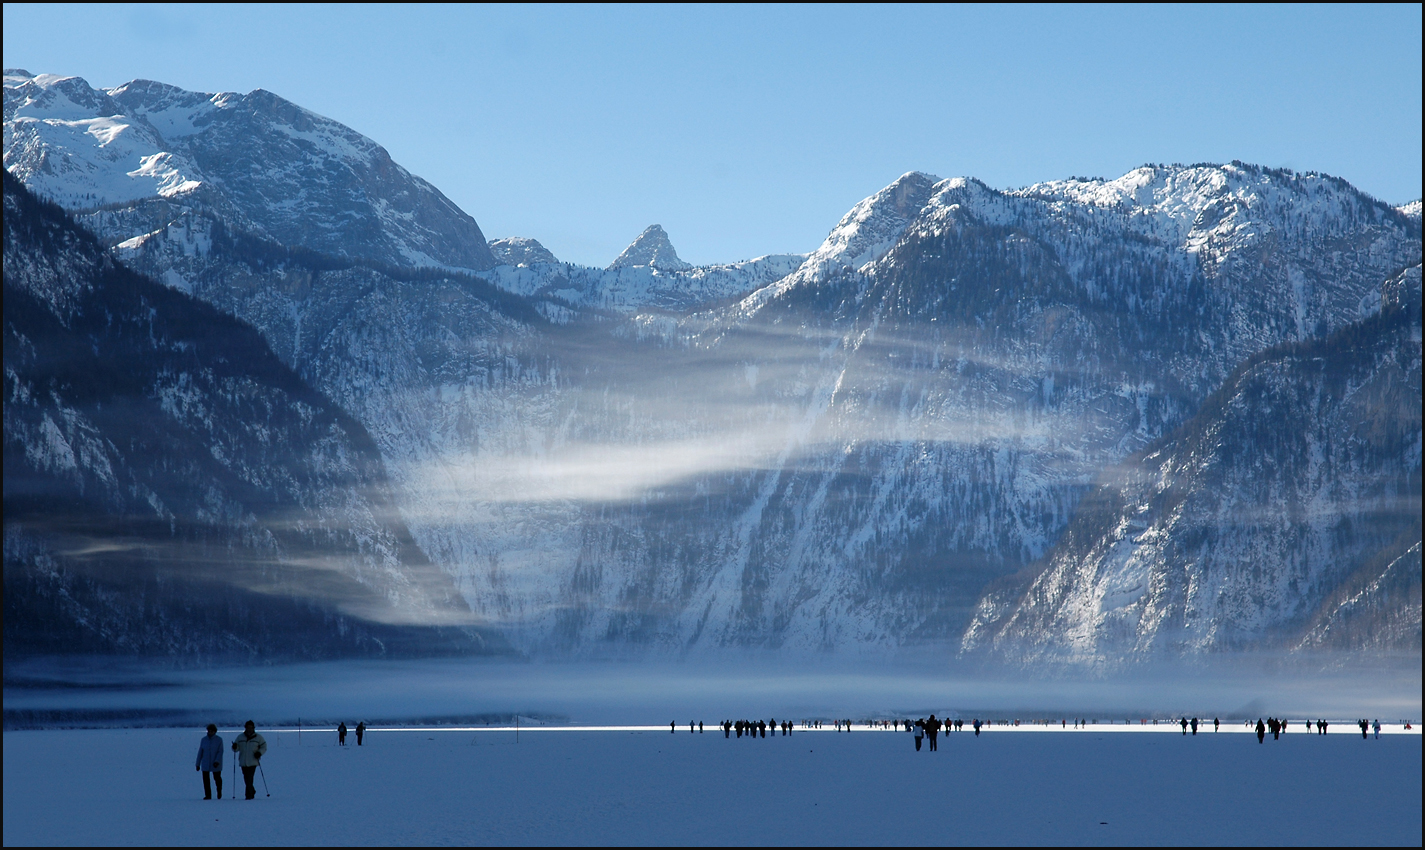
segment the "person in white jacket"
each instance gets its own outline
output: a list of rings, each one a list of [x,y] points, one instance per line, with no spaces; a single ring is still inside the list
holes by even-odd
[[[217,728],[215,724],[208,724],[207,733],[200,741],[195,768],[202,772],[204,799],[209,800],[213,798],[211,782],[216,782],[217,799],[222,799],[223,739],[217,735]]]
[[[262,756],[267,750],[267,744],[264,738],[256,732],[254,722],[250,720],[245,723],[244,732],[237,736],[232,745],[231,749],[238,754],[238,762],[244,776],[246,799],[250,800],[256,798],[256,790],[254,782],[255,773]]]

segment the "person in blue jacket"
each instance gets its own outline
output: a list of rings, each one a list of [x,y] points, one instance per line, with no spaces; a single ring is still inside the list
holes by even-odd
[[[195,768],[201,771],[204,791],[204,800],[213,799],[211,782],[216,782],[217,799],[222,799],[223,740],[217,734],[217,726],[210,723],[207,727],[207,735],[200,740]]]

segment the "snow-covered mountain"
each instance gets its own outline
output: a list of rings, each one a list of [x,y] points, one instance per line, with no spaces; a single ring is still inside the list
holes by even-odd
[[[1002,193],[966,177],[944,180],[913,171],[855,206],[811,255],[773,255],[727,266],[677,267],[670,236],[650,227],[609,270],[560,263],[533,239],[491,242],[492,267],[471,275],[442,260],[436,270],[293,241],[216,202],[158,209],[153,196],[96,210],[77,198],[70,205],[124,263],[253,324],[286,364],[360,421],[381,451],[402,517],[423,552],[449,575],[474,613],[526,652],[694,654],[728,646],[860,654],[926,643],[953,651],[984,648],[986,589],[1058,552],[1099,477],[1185,427],[1243,363],[1265,351],[1334,338],[1392,302],[1379,283],[1420,258],[1420,219],[1330,177],[1235,164],[1143,167],[1115,180],[1068,180]],[[1301,591],[1296,610],[1357,615],[1376,578],[1329,573]],[[1235,646],[1280,637],[1244,629]],[[91,160],[109,180],[126,163]],[[291,150],[277,146],[273,168],[287,168]]]
[[[836,644],[901,643],[948,634],[965,626],[959,583],[983,582],[1036,559],[1058,539],[1092,476],[1178,426],[1245,358],[1267,347],[1334,331],[1369,311],[1382,276],[1419,255],[1418,225],[1333,179],[1234,165],[1141,169],[1115,181],[1075,184],[1088,200],[1045,186],[1000,194],[972,180],[937,181],[913,174],[857,207],[814,255],[828,258],[823,272],[810,260],[799,271],[730,307],[685,319],[681,329],[723,359],[756,364],[759,352],[775,351],[779,363],[802,362],[780,389],[801,394],[804,419],[746,515],[758,522],[748,536],[766,547],[730,564],[742,576],[740,608],[724,616],[748,643],[828,637]],[[721,613],[706,591],[687,607]],[[874,237],[868,259],[855,242],[862,233]],[[908,215],[901,198],[924,204]]]
[[[101,652],[203,660],[484,651],[484,635],[466,628],[429,628],[432,624],[471,625],[472,617],[447,576],[429,563],[395,513],[381,458],[365,429],[281,364],[254,330],[206,304],[129,272],[55,206],[39,201],[6,172],[4,192],[5,385],[4,428],[5,651],[7,658],[32,653]]]
[[[384,148],[346,127],[260,89],[249,94],[193,92],[142,79],[108,90],[95,89],[82,79],[7,69],[4,78],[4,165],[33,191],[71,210],[109,209],[94,226],[112,242],[142,236],[191,210],[212,211],[236,229],[280,239],[286,245],[396,266],[445,266],[479,270],[496,264],[477,223],[429,184],[394,163]]]
[[[561,263],[535,239],[517,237],[486,242],[476,222],[429,184],[405,171],[375,142],[342,125],[261,90],[247,94],[191,92],[158,82],[137,80],[109,90],[95,89],[82,79],[10,69],[5,72],[5,166],[35,192],[71,210],[108,243],[134,245],[179,221],[201,217],[217,220],[229,230],[339,258],[393,268],[433,267],[491,272],[492,282],[520,295],[548,295],[570,304],[628,313],[644,307],[682,312],[703,304],[742,296],[791,272],[802,259],[797,255],[778,255],[735,264],[695,268],[680,260],[662,227],[654,225],[641,234],[606,271]]]
[[[659,355],[667,378],[609,379],[605,393],[568,406],[560,428],[589,428],[618,389],[649,457],[703,441],[723,446],[715,474],[691,467],[630,503],[599,507],[598,516],[519,505],[508,524],[490,523],[483,545],[515,531],[492,549],[520,554],[523,595],[486,585],[471,596],[478,607],[534,597],[549,614],[518,620],[532,642],[550,634],[560,648],[634,644],[681,648],[726,644],[851,651],[951,639],[964,629],[985,584],[1039,558],[1057,541],[1094,476],[1185,422],[1244,359],[1265,348],[1334,332],[1375,308],[1381,278],[1419,254],[1418,224],[1334,179],[1235,165],[1143,168],[1116,180],[1050,185],[1004,194],[970,180],[909,175],[856,207],[799,270],[736,303],[672,322],[636,315],[649,340],[678,352]],[[581,528],[577,548],[552,532]],[[597,434],[628,434],[630,426],[600,425]]]
[[[1110,664],[1125,658],[1174,656],[1263,647],[1399,650],[1419,651],[1421,644],[1421,394],[1420,265],[1416,265],[1387,282],[1385,305],[1378,313],[1324,337],[1277,346],[1247,359],[1196,414],[1164,440],[1108,471],[1038,570],[988,592],[963,642],[967,651],[986,649],[1020,660]]]

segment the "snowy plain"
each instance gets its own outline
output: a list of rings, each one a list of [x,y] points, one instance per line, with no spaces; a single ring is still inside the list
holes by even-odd
[[[264,730],[270,747],[256,800],[201,800],[201,782],[192,765],[201,731],[189,729],[41,730],[4,733],[4,844],[9,845],[733,844],[984,845],[988,844],[1420,845],[1422,742],[1419,734],[1389,734],[1367,741],[1344,725],[1324,737],[1297,731],[1263,744],[1236,730],[1185,736],[1159,725],[1157,734],[1110,734],[1107,729],[994,728],[977,738],[969,730],[943,736],[939,752],[915,752],[909,733],[858,729],[849,734],[798,729],[789,737],[725,739],[719,730],[697,734],[681,729],[521,729],[498,728],[372,730],[363,746],[338,747],[331,730]]]

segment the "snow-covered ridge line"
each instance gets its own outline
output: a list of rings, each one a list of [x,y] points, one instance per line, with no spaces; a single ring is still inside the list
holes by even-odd
[[[1010,191],[995,190],[972,178],[941,179],[913,171],[853,207],[797,272],[750,294],[738,304],[698,318],[693,326],[747,321],[771,301],[797,289],[820,284],[839,272],[875,275],[876,265],[906,234],[930,235],[956,226],[957,216],[970,216],[974,221],[1024,230],[1070,256],[1075,246],[1057,242],[1066,226],[1088,226],[1122,238],[1152,240],[1176,263],[1219,262],[1238,249],[1289,228],[1308,238],[1337,238],[1363,219],[1395,216],[1419,229],[1419,200],[1395,209],[1361,192],[1340,178],[1315,172],[1302,173],[1235,163],[1139,167],[1114,180],[1077,178],[1045,182]]]
[[[82,79],[12,70],[5,75],[4,165],[33,191],[71,210],[163,199],[174,205],[172,218],[184,207],[219,211],[230,224],[295,245],[342,256],[364,257],[395,265],[441,265],[478,270],[496,264],[476,222],[429,184],[394,163],[380,145],[343,125],[260,89],[247,94],[191,92],[158,82],[138,80],[107,90],[95,89]]]
[[[776,254],[739,262],[669,270],[651,266],[630,266],[602,269],[569,263],[523,263],[516,265],[501,265],[481,272],[481,276],[511,293],[534,298],[556,298],[573,305],[630,314],[647,310],[679,312],[742,295],[787,276],[801,266],[806,254]]]

